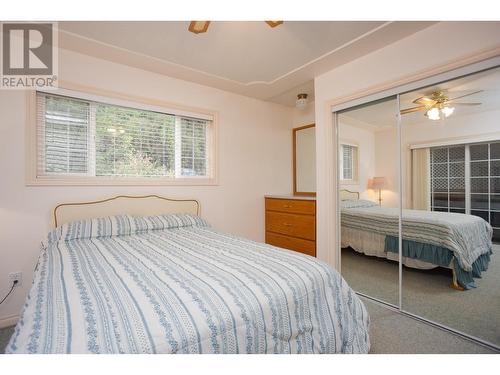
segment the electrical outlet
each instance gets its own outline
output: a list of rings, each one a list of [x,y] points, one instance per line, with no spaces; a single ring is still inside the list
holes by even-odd
[[[16,287],[17,287],[21,286],[22,282],[22,272],[14,272],[9,274],[9,281],[11,285],[17,280],[17,282]]]

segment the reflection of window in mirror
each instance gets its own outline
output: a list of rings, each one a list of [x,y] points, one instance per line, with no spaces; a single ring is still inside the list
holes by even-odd
[[[339,157],[340,179],[341,184],[356,184],[358,180],[358,146],[353,144],[341,143],[341,151]]]

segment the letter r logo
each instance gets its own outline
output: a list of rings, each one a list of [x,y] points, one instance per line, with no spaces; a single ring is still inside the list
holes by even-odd
[[[53,32],[51,23],[2,23],[2,58],[3,75],[51,75],[53,72]]]

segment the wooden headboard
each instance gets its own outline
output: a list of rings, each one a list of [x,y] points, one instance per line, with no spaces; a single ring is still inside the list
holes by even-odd
[[[359,192],[355,192],[343,189],[341,190],[340,191],[340,200],[359,200]]]
[[[144,196],[117,196],[110,198],[97,201],[87,202],[63,203],[56,206],[53,212],[53,226],[56,227],[66,223],[78,220],[126,214],[137,216],[148,216],[178,213],[187,213],[195,215],[200,215],[200,205],[198,201],[193,199],[172,199],[154,195],[148,195]]]

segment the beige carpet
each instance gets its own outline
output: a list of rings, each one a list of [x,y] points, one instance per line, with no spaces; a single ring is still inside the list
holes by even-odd
[[[370,334],[371,346],[370,354],[473,354],[480,353],[490,354],[495,353],[489,349],[461,337],[416,320],[382,306],[367,299],[363,298],[362,299],[369,312],[371,320]]]
[[[0,353],[4,354],[5,348],[9,342],[12,335],[14,331],[14,326],[10,327],[8,327],[1,329],[0,330]]]
[[[450,288],[451,276],[451,270],[438,269],[423,271],[403,267],[403,309],[426,318],[488,341],[500,346],[500,246],[495,244],[489,268],[483,275],[483,278],[476,281],[477,288],[461,292]],[[365,256],[350,249],[344,249],[342,253],[342,274],[351,287],[355,290],[394,304],[398,304],[398,264],[383,259]]]

